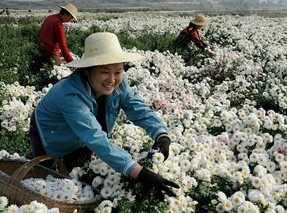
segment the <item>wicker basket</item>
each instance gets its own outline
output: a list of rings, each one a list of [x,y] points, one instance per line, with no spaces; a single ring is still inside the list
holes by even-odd
[[[97,207],[101,201],[100,194],[96,195],[94,202],[82,204],[70,203],[56,201],[32,191],[21,185],[21,180],[25,178],[46,178],[49,174],[57,178],[69,178],[67,170],[64,164],[57,158],[46,155],[34,158],[30,161],[16,160],[0,160],[0,196],[6,196],[9,200],[9,205],[13,204],[20,205],[28,204],[35,200],[46,205],[48,208],[52,208],[57,207],[62,212],[69,213],[74,211],[75,209],[79,212],[93,212],[93,209]],[[39,165],[40,162],[46,161],[47,160],[54,160],[58,168],[59,172]]]

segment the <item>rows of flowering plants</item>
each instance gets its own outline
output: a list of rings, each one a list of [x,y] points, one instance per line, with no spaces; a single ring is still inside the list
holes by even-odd
[[[287,145],[286,141],[287,121],[286,113],[287,103],[287,89],[286,85],[287,67],[287,38],[286,29],[287,18],[272,18],[256,16],[236,16],[226,15],[208,17],[210,24],[202,30],[202,36],[215,46],[213,50],[200,51],[193,47],[187,52],[176,52],[170,48],[164,51],[144,49],[125,43],[124,47],[129,51],[137,52],[145,56],[144,60],[126,65],[126,71],[131,85],[165,122],[168,127],[171,140],[170,157],[164,163],[162,154],[157,153],[151,158],[146,158],[153,142],[142,129],[131,124],[122,112],[110,140],[130,152],[134,159],[165,177],[179,184],[181,188],[174,190],[176,197],[165,195],[164,200],[158,200],[153,193],[149,194],[144,193],[140,185],[125,178],[95,156],[82,167],[75,168],[70,174],[73,179],[89,181],[92,186],[100,190],[103,200],[94,212],[255,212],[283,213],[287,211]],[[173,36],[190,21],[191,17],[162,14],[142,14],[135,16],[129,13],[116,18],[100,19],[95,15],[67,25],[68,33],[77,30],[85,31],[96,25],[99,29],[127,35],[129,39],[147,36],[162,35],[169,33]],[[0,113],[1,128],[13,135],[28,131],[30,114],[41,98],[54,84],[45,85],[40,91],[31,85],[23,86],[17,82],[10,84],[1,82]],[[73,71],[63,66],[56,66],[50,72],[51,76],[60,79]],[[9,205],[0,191],[0,211],[9,212]],[[60,198],[71,197],[82,200],[69,189],[68,191],[60,191]],[[8,153],[2,149],[0,158],[17,158],[19,154]],[[30,187],[40,180],[28,179]],[[41,183],[47,187],[47,179]],[[53,193],[46,189],[45,194]],[[88,190],[84,196],[90,195]],[[13,141],[8,141],[12,147]],[[43,212],[53,211],[45,209]]]

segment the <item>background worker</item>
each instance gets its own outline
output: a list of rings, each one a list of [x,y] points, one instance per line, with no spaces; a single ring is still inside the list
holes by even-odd
[[[185,27],[182,31],[181,30],[176,40],[176,45],[181,48],[184,49],[188,48],[188,47],[192,41],[198,48],[199,48],[203,50],[204,49],[208,47],[213,48],[213,47],[206,43],[201,39],[200,34],[199,32],[201,28],[209,24],[206,18],[202,14],[198,14],[194,19],[190,21],[189,26]]]
[[[66,42],[66,38],[65,31],[63,23],[69,22],[73,19],[77,20],[77,15],[78,11],[76,7],[72,4],[68,3],[69,4],[59,5],[61,9],[59,13],[57,14],[50,15],[45,19],[40,28],[37,35],[38,37],[40,47],[44,52],[48,54],[48,56],[54,60],[54,65],[61,65],[61,58],[60,60],[61,53],[67,63],[74,60],[67,47]]]

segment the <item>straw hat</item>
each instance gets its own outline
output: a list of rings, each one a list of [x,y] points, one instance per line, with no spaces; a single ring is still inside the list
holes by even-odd
[[[121,47],[118,39],[116,35],[112,33],[106,32],[99,32],[91,35],[86,38],[85,43],[85,52],[82,57],[83,58],[78,59],[66,64],[66,66],[71,67],[79,67],[77,68],[90,67],[100,65],[104,65],[118,63],[135,61],[143,58],[142,56],[136,53],[132,53],[124,52]]]
[[[191,19],[191,23],[192,23],[199,26],[206,26],[208,23],[207,19],[203,16],[205,15],[199,14],[192,20]]]
[[[64,9],[70,13],[76,21],[78,21],[77,19],[77,15],[78,11],[76,7],[72,4],[70,3],[68,3],[64,5],[59,5],[60,8]]]

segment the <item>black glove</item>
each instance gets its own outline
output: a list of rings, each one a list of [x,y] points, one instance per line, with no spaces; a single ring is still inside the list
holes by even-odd
[[[141,182],[143,185],[143,186],[148,188],[149,189],[155,189],[157,193],[156,194],[160,196],[160,199],[163,198],[162,191],[165,191],[166,194],[170,196],[174,196],[175,198],[176,194],[167,186],[170,186],[176,188],[180,188],[179,185],[162,177],[162,176],[155,173],[143,167],[137,178],[137,180]]]
[[[159,150],[164,156],[164,161],[168,158],[169,154],[169,147],[171,142],[169,137],[167,136],[163,136],[161,137],[156,141],[152,147],[155,150],[159,149]]]

